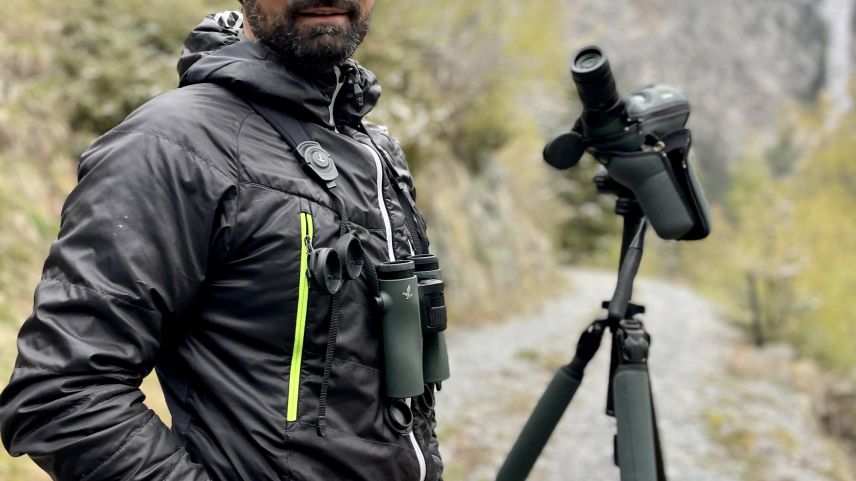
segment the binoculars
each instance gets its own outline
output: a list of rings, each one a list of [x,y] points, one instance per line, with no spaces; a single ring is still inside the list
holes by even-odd
[[[448,379],[450,375],[445,335],[447,319],[443,280],[437,256],[427,254],[414,256],[404,260],[384,263],[377,267],[379,294],[376,303],[383,316],[383,340],[387,405],[384,414],[387,422],[397,433],[406,434],[412,429],[413,415],[408,399],[417,398],[415,407],[421,410],[433,409],[433,395],[432,386]],[[365,262],[363,248],[356,233],[350,231],[337,240],[333,248],[311,249],[309,255],[309,277],[315,287],[324,294],[334,295],[340,291],[346,279],[354,280],[361,275]]]
[[[437,256],[426,254],[411,257],[407,260],[384,263],[377,268],[380,291],[377,303],[383,314],[383,338],[386,394],[388,399],[386,418],[392,428],[402,434],[408,432],[412,425],[412,414],[405,400],[418,397],[418,406],[426,405],[433,406],[433,394],[431,389],[425,387],[447,380],[450,376],[448,355],[444,331],[448,325],[442,275]]]

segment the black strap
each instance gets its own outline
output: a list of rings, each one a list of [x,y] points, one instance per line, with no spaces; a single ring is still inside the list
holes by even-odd
[[[419,211],[407,185],[397,172],[393,161],[386,150],[380,147],[371,135],[365,125],[361,125],[363,133],[367,136],[374,147],[381,155],[386,166],[401,206],[409,211],[405,218],[406,227],[411,234],[411,241],[417,254],[429,254],[429,244],[427,236],[427,226],[424,218]],[[418,238],[412,238],[414,234]]]
[[[317,432],[319,436],[324,437],[326,434],[326,418],[327,398],[332,367],[332,363],[335,353],[335,348],[338,335],[338,326],[340,315],[342,300],[342,292],[341,290],[333,296],[330,322],[324,360],[323,375],[319,400],[318,423]]]

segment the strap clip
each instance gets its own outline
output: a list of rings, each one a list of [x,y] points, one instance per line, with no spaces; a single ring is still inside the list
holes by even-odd
[[[339,174],[332,157],[317,141],[304,141],[298,145],[296,150],[301,159],[301,166],[309,171],[311,174],[324,183],[331,189],[336,187],[335,180],[338,178]]]

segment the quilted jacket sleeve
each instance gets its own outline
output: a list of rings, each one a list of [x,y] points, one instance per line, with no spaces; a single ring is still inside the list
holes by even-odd
[[[81,159],[78,184],[63,208],[60,234],[52,246],[35,297],[34,310],[21,329],[18,340],[18,359],[10,382],[0,396],[0,425],[3,443],[12,455],[27,454],[56,480],[208,480],[204,467],[191,461],[173,432],[145,405],[139,387],[143,378],[155,367],[162,339],[170,326],[181,321],[205,275],[209,255],[228,235],[230,206],[236,185],[191,151],[173,140],[149,134],[116,130],[99,139]]]

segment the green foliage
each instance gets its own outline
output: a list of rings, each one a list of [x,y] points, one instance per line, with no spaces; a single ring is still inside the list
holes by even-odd
[[[479,0],[471,2],[403,0],[377,3],[371,33],[358,58],[381,78],[385,95],[371,119],[388,126],[400,142],[416,175],[420,206],[428,217],[433,251],[441,256],[448,279],[450,306],[454,306],[453,319],[463,321],[502,316],[513,310],[534,306],[533,300],[542,297],[553,278],[545,275],[543,267],[555,259],[551,242],[563,211],[550,174],[539,157],[545,139],[531,127],[541,113],[535,107],[544,96],[560,90],[566,56],[560,38],[561,26],[555,12],[561,10],[558,0],[530,3]]]
[[[161,0],[89,1],[5,0],[0,7],[3,18],[15,20],[4,23],[0,33],[0,168],[3,174],[0,184],[0,388],[10,376],[16,352],[15,340],[18,327],[32,307],[32,292],[39,278],[40,268],[58,228],[60,206],[75,181],[75,157],[93,138],[114,125],[138,105],[153,95],[176,84],[175,63],[179,46],[187,32],[208,10],[234,8],[234,2],[196,0],[180,2]],[[12,481],[48,479],[26,459],[12,460],[3,454],[0,458],[0,479]]]
[[[508,0],[455,2],[449,0],[427,3],[414,0],[377,3],[371,34],[360,52],[359,59],[378,74],[384,86],[386,96],[374,116],[401,129],[397,134],[412,164],[417,168],[432,158],[451,154],[474,170],[490,162],[489,155],[520,134],[534,112],[528,111],[535,88],[542,97],[544,84],[555,85],[565,62],[558,19],[545,13],[560,11],[559,1],[551,0],[532,5]]]
[[[852,162],[856,116],[846,117],[834,131],[824,130],[822,113],[795,112],[791,123],[783,132],[783,140],[769,152],[749,156],[734,167],[732,185],[717,213],[716,231],[713,238],[697,245],[680,245],[685,255],[678,263],[728,306],[737,319],[760,326],[766,340],[788,341],[826,366],[852,372],[856,366],[856,326],[849,303],[856,284],[856,252],[850,246],[856,245],[856,227],[851,214],[856,208],[856,163]]]
[[[515,193],[514,222],[531,222],[539,240],[549,240],[558,245],[564,261],[588,260],[593,253],[602,252],[614,242],[616,230],[611,200],[598,197],[591,181],[596,165],[590,158],[577,168],[562,174],[544,167],[539,155],[546,137],[533,129],[532,125],[572,124],[573,118],[552,119],[557,104],[573,107],[574,103],[566,67],[569,55],[563,37],[562,4],[556,0],[538,2],[486,1],[453,2],[448,0],[428,3],[411,0],[377,3],[371,33],[360,54],[360,60],[378,74],[384,86],[384,98],[372,117],[391,126],[415,170],[440,162],[454,162],[456,169],[445,169],[447,177],[464,165],[464,174],[503,180],[492,188],[498,192],[506,187]],[[433,196],[443,195],[447,184],[441,179],[423,183]],[[507,163],[496,160],[514,150],[517,157]],[[529,235],[517,225],[508,224],[519,235]],[[484,257],[481,249],[475,248],[473,259]],[[450,253],[455,262],[469,257]]]

